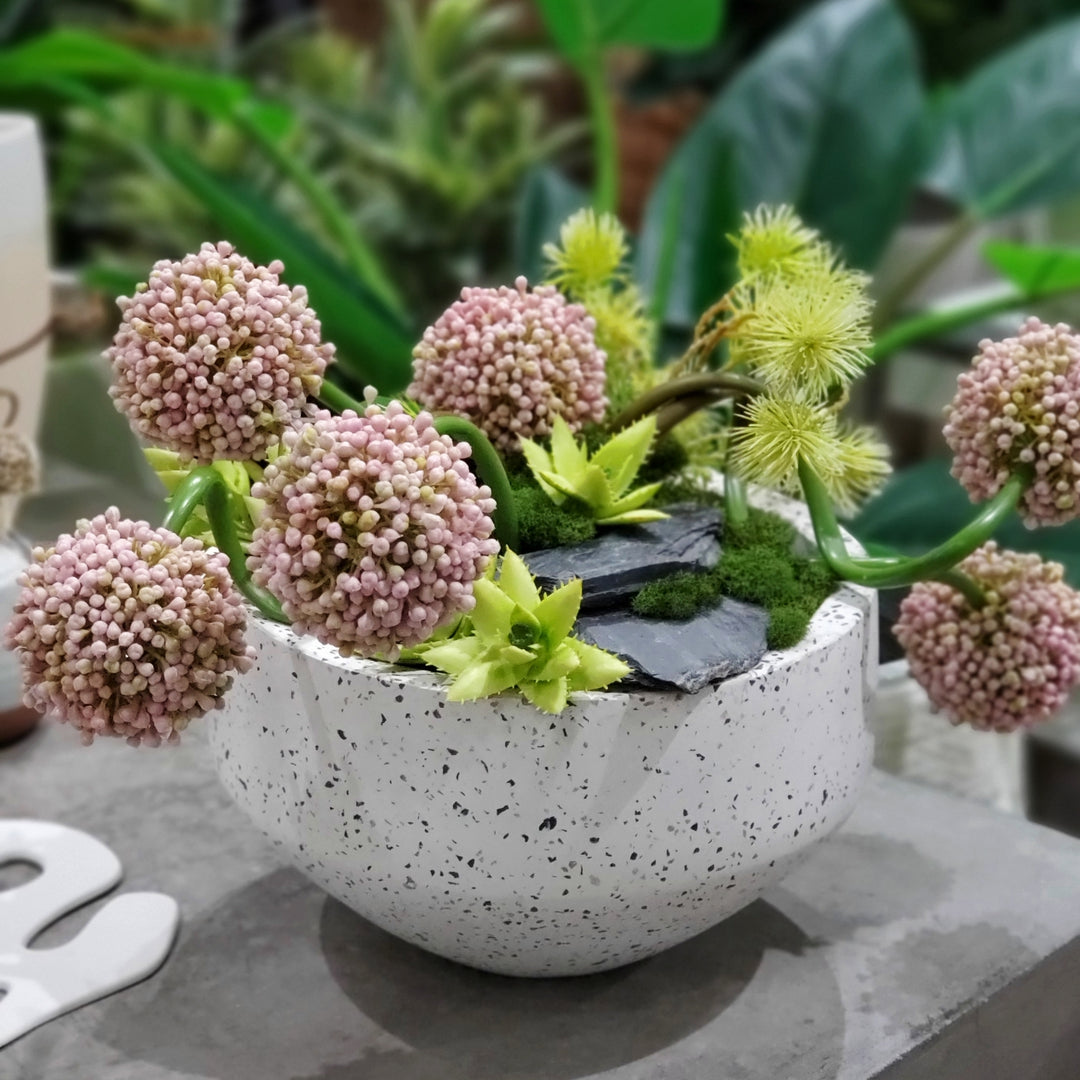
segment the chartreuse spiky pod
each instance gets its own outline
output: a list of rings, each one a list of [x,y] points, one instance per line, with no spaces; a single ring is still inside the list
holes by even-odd
[[[614,435],[591,455],[584,442],[579,444],[561,417],[556,417],[552,427],[550,452],[531,440],[521,439],[522,449],[529,467],[543,490],[557,505],[572,497],[589,508],[598,524],[616,525],[644,523],[668,517],[661,511],[643,508],[661,487],[660,483],[647,484],[632,490],[631,485],[649,453],[656,431],[656,418],[651,414]]]
[[[572,692],[601,689],[629,674],[629,666],[614,655],[570,636],[581,604],[582,584],[579,578],[542,597],[523,560],[511,550],[504,554],[498,579],[483,578],[473,582],[474,607],[468,615],[470,634],[412,650],[423,662],[454,677],[447,697],[453,701],[473,700],[516,688],[539,709],[553,714],[563,711]]]

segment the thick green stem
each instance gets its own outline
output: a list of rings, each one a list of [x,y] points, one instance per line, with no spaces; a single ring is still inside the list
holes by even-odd
[[[238,535],[230,504],[231,493],[222,475],[211,466],[201,466],[192,470],[180,483],[169,500],[169,508],[163,523],[164,527],[179,535],[198,505],[204,505],[216,545],[228,557],[230,574],[239,591],[265,617],[273,621],[287,624],[288,620],[275,597],[254,583],[246,565],[246,556]]]
[[[607,425],[609,430],[617,431],[670,403],[685,397],[698,397],[701,402],[699,407],[725,397],[744,395],[751,396],[763,393],[766,387],[758,380],[732,372],[706,372],[668,380],[640,395]]]
[[[918,557],[854,557],[848,552],[826,489],[819,476],[803,458],[799,460],[799,477],[810,513],[820,553],[832,571],[839,577],[857,584],[875,588],[901,587],[922,580],[938,578],[987,541],[1001,524],[1014,510],[1027,484],[1027,479],[1014,474],[994,497],[983,504],[973,520],[939,546]]]
[[[1025,291],[1011,290],[977,301],[952,307],[928,310],[899,321],[879,336],[869,355],[875,363],[885,360],[901,349],[917,341],[934,338],[989,316],[1010,311],[1022,310],[1025,306],[1066,293],[1075,293],[1074,286]]]
[[[613,103],[606,84],[606,74],[602,54],[597,50],[579,69],[586,93],[594,147],[594,182],[593,205],[597,212],[615,213],[618,205],[618,146]]]
[[[367,404],[358,401],[337,385],[328,380],[324,379],[316,396],[317,400],[333,412],[339,415],[348,409],[362,415]]]
[[[492,515],[495,528],[495,535],[503,549],[516,550],[518,545],[518,523],[516,507],[512,489],[500,456],[490,441],[475,425],[461,417],[446,415],[435,417],[435,429],[441,434],[450,436],[454,440],[467,442],[471,448],[474,470],[479,480],[489,487],[496,502],[496,508]]]
[[[933,579],[948,585],[961,593],[973,609],[982,608],[986,602],[986,597],[980,586],[966,574],[956,568],[934,575]]]
[[[738,525],[746,522],[749,515],[749,506],[745,484],[740,478],[725,468],[724,477],[724,506],[725,522],[732,525]]]

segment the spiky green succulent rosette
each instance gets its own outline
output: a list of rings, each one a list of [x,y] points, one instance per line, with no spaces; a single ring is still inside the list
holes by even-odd
[[[551,713],[562,712],[572,692],[602,689],[629,674],[629,665],[614,655],[570,636],[581,604],[582,583],[579,578],[542,597],[523,560],[511,550],[504,554],[498,579],[480,579],[473,583],[474,607],[453,639],[424,644],[410,651],[409,656],[454,677],[447,694],[450,701],[470,701],[515,688],[541,710]]]

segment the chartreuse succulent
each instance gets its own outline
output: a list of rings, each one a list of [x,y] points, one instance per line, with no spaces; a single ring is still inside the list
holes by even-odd
[[[453,676],[447,697],[453,701],[473,700],[515,688],[542,711],[560,713],[572,692],[602,689],[630,673],[627,664],[614,655],[570,636],[582,599],[582,582],[577,578],[542,597],[523,560],[509,549],[503,557],[498,579],[484,578],[473,581],[474,606],[467,619],[468,634],[412,650],[424,663]]]
[[[649,415],[615,434],[591,455],[586,444],[577,442],[565,421],[558,415],[553,422],[549,451],[530,439],[521,439],[521,445],[528,465],[540,486],[554,503],[561,505],[568,497],[589,508],[597,524],[615,525],[638,524],[667,518],[664,512],[644,507],[660,489],[661,483],[647,484],[632,490],[631,485],[649,453],[656,431],[656,416]]]

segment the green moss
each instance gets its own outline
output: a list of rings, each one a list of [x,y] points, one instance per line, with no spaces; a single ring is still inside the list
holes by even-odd
[[[634,598],[631,608],[635,613],[647,618],[688,619],[719,598],[720,592],[714,575],[709,572],[682,572],[656,580],[643,587]]]
[[[725,520],[723,536],[725,548],[745,549],[762,547],[781,553],[788,559],[796,536],[796,530],[790,523],[774,514],[751,507],[746,521],[737,525]]]
[[[793,525],[774,515],[751,508],[749,519],[738,528],[725,527],[722,558],[710,572],[680,573],[652,582],[640,591],[633,601],[633,612],[648,618],[688,619],[718,601],[723,595],[764,606],[770,615],[766,642],[771,649],[787,649],[802,639],[813,614],[835,587],[836,581],[821,560],[798,557],[791,551],[796,535]]]
[[[518,483],[512,487],[518,516],[519,532],[519,553],[576,544],[593,538],[596,533],[596,524],[588,509],[578,507],[570,500],[559,506],[555,505],[537,485]]]
[[[724,594],[767,607],[795,602],[798,587],[790,556],[765,546],[755,546],[725,551],[713,573],[717,578]]]
[[[769,621],[766,638],[768,647],[774,650],[786,649],[798,643],[805,635],[812,613],[808,613],[802,605],[783,605],[769,608]]]

